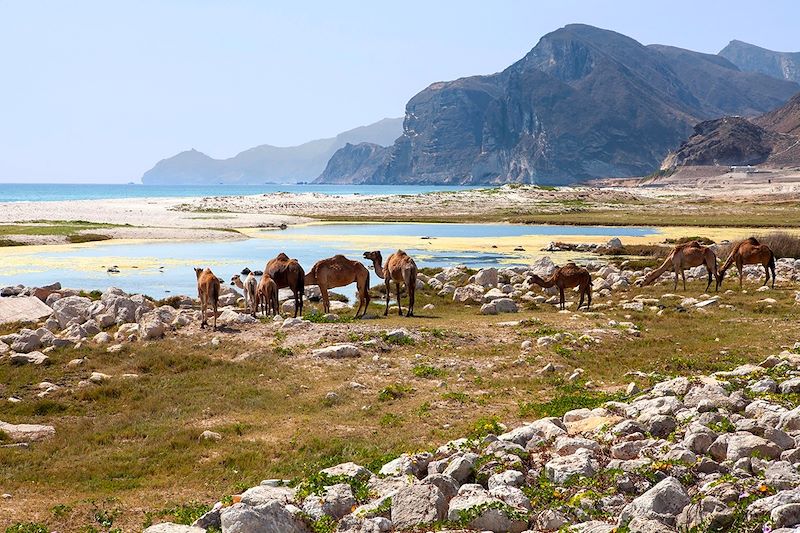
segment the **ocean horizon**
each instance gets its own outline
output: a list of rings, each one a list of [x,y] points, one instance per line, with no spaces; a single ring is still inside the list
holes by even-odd
[[[394,195],[409,194],[417,194],[436,191],[452,191],[491,187],[487,186],[406,185],[350,185],[322,184],[272,184],[250,185],[158,185],[107,183],[0,183],[0,202],[27,202],[106,199],[143,198],[147,197],[162,198],[253,195],[284,192],[289,193],[315,193],[329,195],[386,194]]]

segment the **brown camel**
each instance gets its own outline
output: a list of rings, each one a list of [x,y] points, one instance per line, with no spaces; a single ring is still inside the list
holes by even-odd
[[[386,300],[386,306],[384,315],[388,315],[390,295],[390,282],[395,281],[397,296],[398,312],[402,316],[402,311],[400,293],[400,284],[404,282],[409,298],[409,306],[406,314],[407,318],[413,316],[418,268],[413,259],[402,250],[398,250],[387,258],[386,264],[382,266],[382,255],[380,251],[365,252],[363,257],[373,261],[374,268],[377,276],[385,280]]]
[[[767,244],[761,244],[755,237],[751,237],[735,245],[727,259],[720,269],[717,280],[717,290],[721,287],[726,272],[734,263],[739,273],[739,284],[741,290],[743,281],[743,266],[749,264],[760,264],[764,267],[766,276],[763,285],[768,285],[770,278],[770,270],[772,274],[772,286],[774,289],[775,277],[775,259],[774,254]]]
[[[278,287],[276,283],[268,274],[264,273],[259,281],[256,292],[256,306],[261,305],[264,316],[268,314],[277,315],[279,311],[278,302]]]
[[[317,262],[306,276],[304,281],[305,285],[319,285],[323,302],[323,309],[326,314],[330,311],[329,289],[348,285],[354,281],[357,285],[359,304],[355,316],[359,317],[366,313],[370,299],[369,290],[369,271],[361,262],[347,259],[344,255],[336,255],[330,258],[324,259]]]
[[[683,287],[686,291],[685,269],[704,265],[708,273],[708,281],[706,291],[710,288],[713,275],[719,281],[716,255],[712,249],[695,241],[686,243],[675,246],[661,266],[649,273],[642,282],[640,286],[646,286],[654,283],[665,271],[672,270],[675,276],[674,283],[674,290],[677,290],[679,271],[683,282]]]
[[[217,327],[217,317],[218,303],[221,287],[220,281],[213,273],[210,268],[203,269],[199,268],[194,268],[196,274],[197,280],[198,295],[200,300],[202,317],[201,328],[205,328],[208,324],[207,319],[207,307],[210,303],[213,311],[213,330],[216,331]]]
[[[231,284],[243,290],[245,301],[245,307],[247,312],[248,312],[254,317],[256,316],[258,300],[257,297],[257,287],[258,283],[253,272],[250,271],[243,282],[239,274],[235,275],[231,278]]]
[[[264,274],[269,276],[277,285],[278,289],[288,287],[293,291],[295,305],[294,317],[297,317],[298,313],[302,314],[303,307],[304,285],[305,272],[296,259],[291,259],[284,253],[282,252],[273,259],[268,262],[264,270]]]
[[[587,298],[587,310],[590,308],[592,300],[592,281],[591,276],[588,270],[573,263],[568,263],[561,267],[557,267],[547,279],[543,279],[539,276],[535,274],[528,279],[528,284],[534,283],[544,288],[556,286],[559,290],[560,300],[560,309],[565,309],[565,289],[570,288],[579,287],[580,294],[580,298],[577,309],[583,305],[585,295]]]

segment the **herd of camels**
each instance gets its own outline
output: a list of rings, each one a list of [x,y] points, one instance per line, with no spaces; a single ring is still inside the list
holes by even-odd
[[[278,315],[278,289],[288,288],[292,291],[294,300],[294,316],[302,314],[304,289],[306,285],[317,285],[320,290],[325,314],[330,311],[329,289],[356,283],[359,303],[355,316],[360,317],[366,313],[370,301],[369,286],[370,272],[362,263],[339,255],[319,260],[307,274],[297,260],[281,253],[267,263],[263,273],[244,270],[245,280],[239,275],[232,276],[231,283],[244,291],[246,311],[255,316],[260,309],[265,314]],[[704,265],[708,272],[708,291],[714,277],[717,291],[721,287],[726,271],[735,265],[738,271],[740,289],[742,285],[744,264],[761,264],[766,272],[765,285],[771,280],[774,288],[775,276],[775,258],[771,249],[753,236],[736,244],[721,267],[717,268],[717,257],[712,248],[693,241],[675,246],[662,264],[646,275],[640,285],[645,286],[653,283],[666,271],[674,272],[674,289],[677,290],[679,272],[686,290],[685,270]],[[391,283],[395,283],[398,311],[402,317],[401,284],[405,286],[409,300],[406,317],[413,316],[418,268],[414,260],[401,249],[389,256],[384,264],[380,251],[365,252],[362,257],[372,261],[375,274],[385,282],[386,307],[383,315],[388,315]],[[588,270],[571,262],[556,268],[546,280],[534,274],[528,280],[528,284],[536,284],[544,288],[557,287],[560,295],[560,308],[565,309],[565,289],[578,288],[580,293],[578,309],[583,306],[585,296],[587,309],[592,305],[592,278]],[[202,316],[201,328],[207,327],[207,307],[211,307],[213,314],[213,329],[218,328],[216,323],[221,281],[209,268],[195,268]]]

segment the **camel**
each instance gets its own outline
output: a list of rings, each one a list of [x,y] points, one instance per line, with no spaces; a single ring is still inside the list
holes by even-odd
[[[275,281],[267,274],[262,274],[261,278],[258,284],[256,292],[256,308],[259,304],[263,306],[262,309],[264,316],[268,314],[276,315],[279,311],[278,304],[278,287]]]
[[[342,287],[354,282],[357,284],[357,288],[359,303],[355,316],[357,318],[366,314],[370,299],[369,290],[369,271],[362,263],[348,259],[342,255],[336,255],[330,258],[324,259],[317,262],[306,276],[304,281],[305,285],[319,285],[323,302],[323,309],[325,313],[330,312],[330,303],[328,290],[337,287]]]
[[[686,291],[685,269],[704,265],[708,273],[708,283],[705,291],[709,290],[712,280],[712,275],[719,281],[716,255],[710,247],[704,246],[695,240],[675,246],[661,266],[651,272],[643,279],[641,286],[646,286],[653,283],[665,272],[671,269],[675,273],[674,290],[677,290],[679,271],[683,282],[683,287]]]
[[[213,311],[213,330],[216,331],[217,327],[218,302],[221,288],[220,280],[213,273],[210,268],[203,269],[199,268],[194,268],[196,274],[197,280],[198,295],[200,300],[202,317],[201,328],[205,328],[208,324],[207,317],[207,307],[210,303]]]
[[[534,283],[544,288],[556,286],[559,290],[560,300],[559,308],[563,310],[566,308],[565,303],[565,289],[570,288],[578,287],[580,292],[580,298],[577,309],[583,305],[585,295],[587,298],[587,310],[590,308],[592,300],[592,281],[591,276],[588,270],[573,263],[568,263],[561,267],[557,267],[547,279],[543,279],[539,276],[534,274],[527,280],[528,284]]]
[[[296,259],[291,259],[284,253],[282,252],[267,263],[264,270],[264,274],[270,277],[277,285],[278,289],[288,287],[293,291],[295,305],[294,318],[300,313],[302,317],[305,272]]]
[[[770,278],[770,269],[772,274],[772,286],[774,289],[775,277],[775,259],[774,254],[767,244],[762,244],[754,237],[750,237],[733,247],[727,259],[720,269],[717,280],[717,291],[721,286],[726,272],[734,263],[739,273],[739,284],[741,290],[743,281],[743,266],[749,264],[760,264],[764,267],[766,276],[763,285],[768,285]]]
[[[390,295],[390,282],[395,281],[397,295],[398,313],[402,316],[402,311],[400,293],[400,282],[404,283],[409,297],[409,306],[406,314],[407,318],[413,316],[414,310],[415,294],[418,269],[413,259],[402,250],[398,251],[390,255],[385,264],[382,267],[382,255],[380,251],[364,252],[364,257],[373,261],[374,268],[377,276],[385,280],[386,300],[386,306],[384,314],[388,316]]]
[[[235,275],[231,278],[231,284],[243,290],[245,301],[245,309],[254,317],[256,316],[258,300],[257,297],[257,288],[258,282],[253,272],[249,272],[243,283],[239,274]]]

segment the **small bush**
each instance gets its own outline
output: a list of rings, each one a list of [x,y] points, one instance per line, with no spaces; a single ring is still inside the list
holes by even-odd
[[[40,523],[27,522],[25,523],[17,523],[10,526],[5,529],[5,533],[49,533],[49,529],[44,525]]]
[[[386,401],[399,399],[414,391],[412,388],[406,385],[397,383],[386,386],[378,392],[378,399],[381,401]]]
[[[416,364],[412,369],[412,373],[416,376],[422,378],[433,378],[442,377],[447,373],[442,369],[438,368],[431,365],[423,364]]]
[[[776,258],[791,258],[796,259],[800,258],[800,237],[784,232],[775,232],[766,235],[758,236],[757,239],[762,243],[770,247]]]

